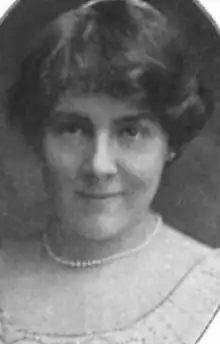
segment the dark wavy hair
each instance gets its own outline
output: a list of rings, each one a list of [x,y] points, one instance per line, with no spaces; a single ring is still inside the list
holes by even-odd
[[[53,113],[53,109],[62,93],[69,87],[76,93],[103,93],[119,99],[128,99],[146,108],[147,113],[151,112],[155,121],[159,123],[168,135],[170,147],[178,153],[182,147],[190,141],[203,127],[207,119],[213,111],[213,103],[211,95],[200,75],[195,52],[188,44],[186,38],[165,15],[146,2],[119,0],[99,1],[72,11],[62,14],[45,28],[32,45],[28,56],[22,63],[19,76],[14,83],[8,94],[8,118],[11,125],[22,133],[27,143],[39,150],[42,141],[43,135]]]

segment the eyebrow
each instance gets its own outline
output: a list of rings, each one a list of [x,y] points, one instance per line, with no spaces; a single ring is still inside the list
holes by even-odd
[[[77,120],[85,122],[91,122],[91,120],[87,114],[77,111],[66,111],[58,110],[60,111],[55,111],[55,112],[52,117],[52,119],[59,120],[62,122],[62,120],[64,121],[68,120],[73,121]]]
[[[115,122],[120,124],[121,123],[140,122],[138,121],[145,120],[153,120],[154,118],[152,114],[152,113],[144,111],[141,112],[136,114],[137,115],[131,115],[122,117],[116,120]]]

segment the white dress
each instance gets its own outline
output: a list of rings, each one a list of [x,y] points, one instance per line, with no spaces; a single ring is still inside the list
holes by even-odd
[[[2,309],[0,312],[0,344],[7,344],[80,344],[146,344],[220,344],[220,313],[216,313],[220,306],[220,251],[216,250],[209,256],[197,263],[178,283],[166,298],[149,314],[145,314],[128,328],[115,332],[111,332],[86,336],[67,335],[56,333],[34,333],[25,328],[21,329],[12,322],[9,315],[6,315]],[[214,333],[215,331],[214,339],[210,339]]]

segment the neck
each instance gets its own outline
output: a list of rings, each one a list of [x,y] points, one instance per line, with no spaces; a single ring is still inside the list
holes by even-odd
[[[56,256],[68,261],[86,261],[101,260],[123,252],[134,249],[149,239],[153,233],[157,225],[158,217],[151,213],[149,213],[140,223],[133,224],[132,228],[127,228],[116,237],[101,241],[88,239],[80,235],[74,231],[71,231],[64,228],[58,220],[53,220],[48,230],[48,242],[51,249]]]

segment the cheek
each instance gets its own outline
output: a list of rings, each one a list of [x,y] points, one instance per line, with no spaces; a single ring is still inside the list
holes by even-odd
[[[124,166],[126,170],[132,178],[133,177],[140,186],[144,184],[149,186],[149,183],[155,181],[156,184],[160,180],[163,169],[165,162],[165,150],[163,145],[158,145],[149,147],[141,152],[135,152],[135,154],[126,154],[124,160]]]
[[[72,197],[73,195],[72,191],[78,175],[79,167],[81,163],[84,152],[84,148],[82,146],[61,140],[54,139],[53,137],[46,137],[44,144],[44,151],[46,166],[45,171],[45,183],[46,189],[49,195],[53,197],[54,202],[57,203],[57,211],[62,218],[73,201]]]
[[[64,177],[69,177],[73,178],[75,176],[84,156],[84,145],[80,144],[76,142],[66,141],[68,140],[55,139],[50,137],[45,140],[45,157],[51,171],[61,178]]]

